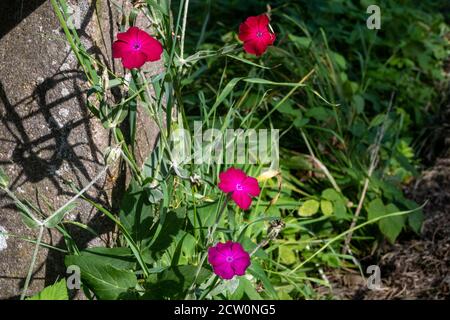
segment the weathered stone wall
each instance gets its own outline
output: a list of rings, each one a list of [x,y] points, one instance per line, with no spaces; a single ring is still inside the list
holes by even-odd
[[[0,39],[0,165],[11,178],[11,188],[19,197],[28,199],[50,214],[47,203],[57,209],[75,194],[67,182],[73,182],[79,189],[93,179],[104,166],[102,151],[111,143],[110,135],[97,120],[90,115],[86,106],[86,83],[75,58],[70,49],[49,1],[48,0]],[[34,245],[19,238],[24,237],[36,238],[36,232],[25,227],[14,205],[4,194],[0,192],[0,230],[11,234],[8,238],[2,237],[0,243],[0,298],[18,298],[30,263]],[[108,1],[74,0],[80,10],[79,33],[86,47],[115,71],[122,72],[118,63],[111,63],[111,44],[117,31],[117,22],[120,15]],[[77,209],[70,214],[70,218],[86,223],[102,235],[101,239],[74,227],[67,226],[80,247],[108,241],[108,233],[113,227],[95,210],[85,202],[79,200]],[[34,293],[65,275],[61,254],[41,247],[28,294]],[[117,187],[116,177],[109,176],[99,181],[87,194],[108,206],[114,206],[111,195]],[[157,130],[150,120],[141,120],[139,124],[138,149],[142,161],[153,145]],[[64,247],[61,239],[55,231],[44,235],[44,242]],[[160,64],[151,68],[160,69]]]

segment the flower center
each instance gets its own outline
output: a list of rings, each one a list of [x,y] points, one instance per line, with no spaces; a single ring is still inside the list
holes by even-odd
[[[243,189],[242,185],[238,183],[238,185],[237,183],[235,187],[236,189],[236,190],[240,191],[244,190]]]
[[[141,44],[137,42],[133,44],[133,49],[135,50],[139,50],[141,48]]]
[[[260,31],[259,30],[256,34],[256,37],[261,38],[263,35],[264,34]]]
[[[226,258],[226,262],[230,263],[235,259],[231,256],[227,256]]]

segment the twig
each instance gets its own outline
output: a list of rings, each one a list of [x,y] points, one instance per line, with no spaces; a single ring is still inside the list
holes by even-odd
[[[381,127],[377,134],[374,147],[371,153],[371,162],[366,179],[365,179],[363,188],[361,196],[354,216],[350,225],[350,229],[354,228],[363,206],[368,188],[371,177],[378,163],[379,157],[378,155],[382,140],[384,136],[386,127],[387,120],[392,107],[395,94],[394,91],[391,95],[389,106],[385,116],[385,118]],[[353,232],[349,232],[345,240],[345,244],[342,252],[344,255],[347,251],[350,255],[351,254],[349,245],[351,241]]]
[[[185,0],[184,4],[184,8],[183,21],[181,35],[180,54],[181,59],[184,64],[184,49],[185,33],[187,21],[188,8],[189,4],[189,0]]]

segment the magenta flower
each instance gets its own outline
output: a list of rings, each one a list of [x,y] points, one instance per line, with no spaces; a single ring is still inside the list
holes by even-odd
[[[214,247],[210,247],[208,250],[208,261],[213,268],[214,273],[223,279],[232,279],[236,275],[240,276],[244,275],[246,270],[250,265],[250,255],[245,251],[240,243],[229,241],[225,243],[219,243]]]
[[[272,45],[276,39],[276,35],[269,30],[269,17],[265,14],[260,14],[262,15],[248,17],[245,22],[241,23],[239,29],[239,39],[244,42],[244,49],[247,53],[252,54],[258,56],[262,55],[267,49],[268,46]]]
[[[260,192],[258,181],[254,178],[245,174],[242,170],[231,167],[227,171],[220,173],[219,177],[220,181],[218,186],[223,192],[227,193],[231,193],[232,198],[241,209],[246,210],[250,207],[252,200],[252,196],[255,197],[259,196]]]
[[[140,68],[146,61],[156,61],[160,59],[163,51],[163,47],[159,41],[152,37],[144,31],[136,27],[130,27],[126,32],[120,33],[117,36],[118,40],[113,43],[112,48],[112,52],[113,58],[121,58],[123,66],[127,69]]]

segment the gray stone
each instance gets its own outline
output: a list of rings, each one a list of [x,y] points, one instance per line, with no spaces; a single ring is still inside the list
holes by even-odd
[[[51,6],[48,0],[0,39],[0,118],[0,165],[11,179],[11,189],[21,198],[28,199],[50,214],[49,203],[54,209],[61,206],[75,194],[68,181],[81,188],[94,178],[104,166],[103,152],[112,142],[108,132],[88,111],[86,104],[86,82],[69,47]],[[0,230],[6,230],[10,236],[0,238],[0,298],[16,298],[20,295],[35,246],[22,238],[36,239],[36,231],[25,227],[13,202],[0,192]],[[111,63],[111,44],[117,31],[116,21],[120,15],[108,1],[94,2],[83,0],[77,1],[81,14],[79,32],[85,45],[97,58],[106,63],[116,72],[121,72],[118,63]],[[110,243],[113,226],[98,212],[81,199],[77,207],[67,218],[86,223],[103,236],[96,238],[84,231],[72,226],[67,226],[80,248]],[[28,295],[35,293],[66,275],[61,254],[55,251],[40,248]],[[107,177],[100,180],[87,194],[108,207],[116,208],[125,179],[116,167]],[[139,124],[138,145],[139,161],[141,164],[153,146],[158,131],[149,119],[140,119]],[[43,241],[52,245],[64,248],[64,242],[56,231],[46,231]],[[161,63],[149,67],[155,70],[161,69]]]

